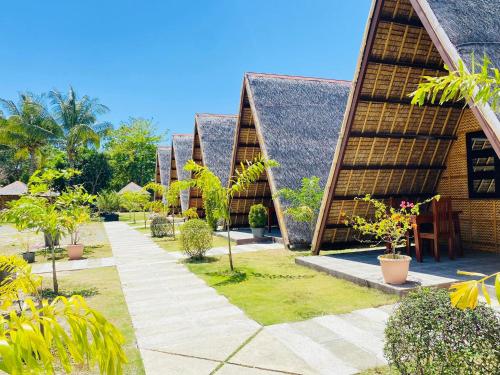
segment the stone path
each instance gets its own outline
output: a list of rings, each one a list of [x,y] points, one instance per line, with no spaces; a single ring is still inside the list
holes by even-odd
[[[280,324],[264,327],[249,318],[238,308],[233,305],[180,264],[175,254],[164,251],[149,238],[122,223],[106,223],[106,228],[112,247],[128,307],[147,374],[240,374],[244,375],[299,374],[354,374],[365,369],[385,364],[382,352],[384,327],[391,307],[372,308],[355,311],[348,314],[323,316],[300,322]]]
[[[93,258],[60,262],[56,262],[56,271],[71,271],[104,267],[109,267],[115,265],[115,261],[113,257],[107,257],[103,258]],[[52,272],[52,264],[49,262],[45,263],[35,264],[32,267],[32,272],[37,274],[50,273]]]

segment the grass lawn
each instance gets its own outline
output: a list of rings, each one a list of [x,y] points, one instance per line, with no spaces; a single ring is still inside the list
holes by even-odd
[[[392,369],[388,366],[380,366],[382,367],[378,367],[362,371],[357,375],[396,375],[400,373],[395,369]]]
[[[20,255],[23,251],[23,243],[28,242],[30,248],[39,248],[43,247],[44,243],[43,235],[41,233],[37,234],[33,232],[22,233],[18,232],[12,224],[3,224],[0,228],[0,254],[5,255]],[[84,258],[99,258],[112,256],[110,244],[102,222],[91,222],[82,226],[80,233],[80,242],[85,245],[84,252]],[[57,250],[56,260],[67,260],[67,252],[64,246],[69,243],[69,238],[64,238],[60,241],[62,248]],[[45,250],[36,250],[36,263],[46,262],[51,260],[45,256]]]
[[[105,315],[105,317],[118,327],[126,339],[125,350],[129,362],[125,365],[124,374],[144,374],[144,371],[139,351],[136,347],[134,331],[132,325],[121,287],[118,274],[114,267],[106,267],[102,268],[67,272],[60,272],[58,278],[60,290],[68,291],[78,289],[98,288],[97,295],[85,298],[89,305]],[[43,288],[52,288],[51,276],[47,275],[44,279]],[[81,372],[75,371],[76,374],[98,374],[97,369],[91,373],[87,370]]]
[[[193,272],[203,278],[207,283],[229,299],[231,303],[240,307],[253,319],[264,325],[303,320],[322,315],[346,313],[358,309],[394,303],[398,300],[396,296],[357,285],[295,264],[293,258],[304,254],[283,250],[269,250],[256,252],[237,254],[233,256],[236,269],[234,273],[229,272],[228,256],[210,258],[204,262],[196,263],[187,263],[188,268]]]
[[[167,251],[181,251],[181,245],[180,238],[179,234],[176,234],[176,239],[168,238],[151,238],[161,247]],[[213,247],[227,247],[227,239],[225,238],[213,235]],[[149,229],[147,229],[146,233],[149,233]],[[233,247],[235,244],[233,241],[232,243]],[[139,230],[143,233],[145,231]]]

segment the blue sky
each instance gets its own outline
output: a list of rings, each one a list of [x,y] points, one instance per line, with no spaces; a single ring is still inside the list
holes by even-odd
[[[343,79],[352,79],[371,2],[367,0],[346,1],[342,0],[222,0],[160,1],[96,0],[74,1],[60,0],[40,1],[6,1],[0,14],[3,38],[0,47],[0,98],[15,99],[19,91],[45,92],[53,88],[64,90],[71,84],[79,93],[98,98],[112,110],[103,118],[116,125],[132,116],[153,118],[162,132],[177,133],[193,132],[194,114],[198,112],[221,113],[237,113],[243,73],[249,71]]]

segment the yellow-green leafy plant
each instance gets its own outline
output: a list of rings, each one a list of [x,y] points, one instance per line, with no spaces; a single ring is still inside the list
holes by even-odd
[[[280,166],[275,160],[266,160],[259,155],[255,160],[243,162],[236,169],[235,176],[232,177],[228,187],[223,186],[220,180],[208,167],[199,165],[192,160],[188,161],[184,169],[192,173],[192,179],[180,181],[175,181],[176,189],[181,190],[192,187],[200,189],[203,196],[210,196],[212,200],[214,217],[218,219],[224,219],[227,231],[229,263],[231,271],[234,270],[231,247],[230,226],[231,228],[231,202],[235,194],[243,192],[252,184],[255,183],[266,170],[265,169]]]
[[[88,194],[86,190],[80,184],[72,187],[67,188],[61,195],[57,197],[56,202],[63,216],[63,224],[67,232],[70,236],[70,242],[74,245],[78,244],[79,240],[79,231],[82,225],[90,221],[90,210],[89,205],[95,200],[95,196]]]
[[[212,231],[209,225],[203,220],[194,218],[188,221],[180,227],[180,238],[182,250],[189,258],[198,260],[203,258],[205,254],[213,245]]]
[[[446,74],[439,77],[423,76],[424,81],[420,83],[416,91],[411,93],[412,100],[412,104],[422,105],[428,100],[434,103],[439,96],[439,104],[450,101],[467,100],[471,100],[475,103],[485,104],[489,103],[493,111],[498,112],[500,101],[500,72],[498,68],[493,66],[489,57],[484,55],[482,65],[476,62],[474,55],[471,56],[470,72],[466,67],[462,60],[458,60],[458,70],[453,70],[445,64]]]
[[[194,219],[198,219],[199,217],[197,213],[197,211],[195,207],[192,207],[182,212],[182,216],[188,220]]]
[[[439,200],[441,196],[437,195],[419,203],[415,203],[402,201],[399,208],[392,207],[377,199],[373,198],[368,194],[363,197],[354,199],[373,205],[374,210],[373,217],[359,216],[360,215],[347,216],[343,212],[344,221],[345,225],[350,226],[364,237],[368,237],[378,243],[390,244],[390,253],[385,256],[395,258],[400,258],[396,251],[397,247],[406,245],[406,235],[411,227],[411,219],[412,215],[418,215],[422,205],[428,203],[434,199]]]
[[[482,273],[474,272],[462,271],[458,270],[457,274],[475,277],[479,277],[480,279],[464,281],[452,284],[450,288],[450,298],[452,306],[462,309],[472,309],[476,308],[478,304],[479,290],[481,287],[481,291],[487,303],[491,306],[491,298],[488,292],[485,282],[489,279],[494,278],[495,280],[495,291],[498,302],[500,302],[500,272],[498,272],[488,275]]]
[[[121,201],[120,203],[123,208],[129,212],[132,212],[133,216],[133,223],[136,224],[136,218],[135,213],[139,211],[143,211],[144,213],[146,207],[150,201],[150,194],[146,191],[142,190],[140,191],[130,191],[124,192],[121,196]],[[146,217],[144,217],[145,225],[146,227]]]
[[[83,297],[76,295],[69,298],[58,296],[51,302],[40,298],[38,291],[42,278],[31,273],[31,267],[18,256],[0,256],[0,271],[4,276],[0,284],[0,366],[0,370],[10,374],[53,374],[62,372],[71,373],[74,365],[81,367],[87,366],[91,368],[98,367],[101,374],[111,375],[122,374],[122,366],[127,361],[123,349],[124,339],[120,331],[100,313],[89,307]],[[13,304],[18,300],[18,308]]]

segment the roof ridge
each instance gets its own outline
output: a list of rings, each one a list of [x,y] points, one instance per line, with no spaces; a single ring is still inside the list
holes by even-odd
[[[178,137],[178,136],[182,137],[187,136],[193,136],[193,134],[189,133],[175,133],[177,134],[172,134],[173,137]]]
[[[196,113],[195,116],[204,116],[221,117],[236,117],[239,115],[235,114],[223,114],[205,113]]]
[[[257,76],[284,79],[305,80],[309,81],[328,82],[334,83],[332,82],[347,84],[351,85],[353,81],[336,79],[322,78],[314,77],[309,77],[294,75],[290,75],[270,73],[245,72],[245,77],[250,75]]]

